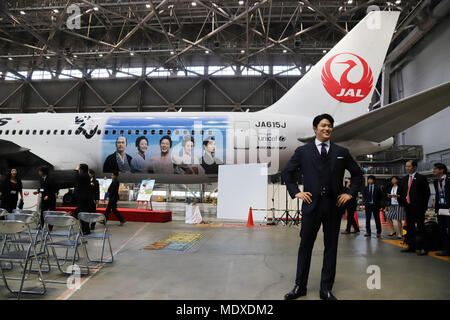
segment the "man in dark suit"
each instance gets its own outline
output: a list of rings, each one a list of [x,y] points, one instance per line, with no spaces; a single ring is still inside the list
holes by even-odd
[[[77,207],[74,215],[78,220],[78,214],[81,212],[90,212],[92,205],[91,206],[92,200],[91,194],[90,179],[88,173],[88,164],[80,164],[76,173],[76,182],[74,195],[77,202]],[[86,235],[90,233],[90,227],[88,222],[81,221],[82,232]]]
[[[301,240],[298,255],[297,273],[294,289],[285,295],[286,300],[295,299],[306,294],[312,251],[318,230],[323,224],[324,240],[324,255],[320,289],[320,299],[331,300],[336,299],[331,292],[335,277],[336,267],[337,247],[341,218],[345,209],[345,205],[351,198],[356,196],[363,183],[363,172],[353,159],[347,149],[330,142],[331,134],[333,129],[334,119],[328,114],[322,114],[313,119],[313,128],[316,135],[316,140],[296,149],[295,153],[289,161],[282,173],[282,176],[291,197],[303,200],[302,207],[302,225],[300,234]],[[343,179],[345,168],[351,173],[351,184],[348,193],[344,193]],[[297,173],[302,174],[304,191],[300,192],[297,183]]]
[[[355,216],[356,209],[357,205],[357,201],[356,197],[352,197],[346,204],[347,218],[347,225],[345,231],[341,233],[344,234],[348,234],[352,233],[351,231],[351,227],[353,227],[354,231],[353,233],[358,233],[360,232],[358,224],[356,221]],[[348,193],[350,191],[350,187],[351,181],[348,179],[346,182],[346,186],[344,189],[344,193]]]
[[[115,216],[117,217],[120,222],[119,226],[123,226],[126,222],[117,209],[117,203],[119,199],[119,189],[120,183],[118,179],[119,173],[115,171],[112,175],[112,181],[109,187],[107,192],[108,194],[107,199],[109,200],[108,203],[105,213],[106,220],[108,220],[109,215],[111,211],[112,211]]]
[[[88,172],[90,180],[90,194],[92,199],[90,203],[90,208],[89,212],[94,213],[96,212],[97,204],[100,198],[100,189],[98,180],[97,180],[95,175],[95,171],[89,168]],[[90,225],[91,230],[95,230],[95,223],[91,223],[91,227]]]
[[[103,167],[103,173],[109,172],[107,173],[118,172],[131,172],[131,162],[132,158],[130,155],[126,154],[127,140],[124,136],[119,136],[116,140],[116,151],[112,154],[108,156],[105,160]]]
[[[49,175],[49,171],[47,167],[43,166],[38,169],[38,173],[40,177],[40,186],[38,190],[33,192],[36,194],[40,194],[40,198],[41,204],[40,202],[41,214],[41,227],[45,226],[44,225],[44,220],[43,211],[55,211],[56,207],[56,199],[57,187],[53,178]],[[50,232],[54,226],[49,225]]]
[[[417,248],[421,251],[417,255],[427,255],[427,251],[428,249],[424,240],[424,231],[425,213],[428,206],[428,202],[430,195],[430,189],[426,177],[416,172],[417,168],[417,162],[413,160],[408,160],[405,165],[405,169],[408,175],[403,178],[401,182],[403,193],[402,197],[405,202],[406,226],[407,233],[406,238],[407,248],[400,251],[405,252],[415,252]]]
[[[382,193],[379,187],[374,184],[376,179],[372,174],[368,178],[368,185],[364,188],[363,195],[364,202],[366,215],[366,230],[365,237],[371,236],[371,217],[373,214],[376,225],[377,233],[377,238],[380,238],[382,230],[380,219],[380,209],[382,197]]]
[[[450,215],[448,215],[450,206],[450,178],[447,173],[447,168],[445,164],[441,163],[434,163],[433,173],[436,178],[438,178],[433,181],[435,190],[435,211],[437,215],[438,220],[438,224],[440,228],[443,247],[443,251],[438,253],[435,255],[442,256],[450,256]]]

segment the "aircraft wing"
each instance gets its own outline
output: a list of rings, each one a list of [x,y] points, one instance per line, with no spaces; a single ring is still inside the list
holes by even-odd
[[[450,81],[445,83],[392,103],[368,113],[338,125],[334,127],[332,135],[332,142],[338,142],[356,139],[377,142],[383,141],[410,127],[436,113],[450,106]],[[315,136],[298,138],[299,141],[306,142],[313,140]]]
[[[7,161],[10,166],[27,167],[42,165],[51,165],[41,158],[34,154],[28,149],[22,147],[12,142],[0,139],[0,158]]]

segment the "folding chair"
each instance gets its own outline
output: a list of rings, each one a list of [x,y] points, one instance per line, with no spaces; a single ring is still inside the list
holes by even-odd
[[[70,229],[68,232],[54,231],[50,232],[52,236],[68,237],[69,238],[77,233]],[[45,211],[43,212],[44,220],[47,215],[60,216],[69,216],[71,215],[67,212],[63,211]]]
[[[57,264],[57,266],[61,273],[70,275],[73,273],[63,270],[62,267],[68,261],[67,257],[67,253],[69,249],[74,249],[73,255],[71,259],[71,265],[75,267],[75,262],[77,259],[78,252],[78,248],[80,245],[85,247],[85,243],[81,239],[81,230],[80,226],[79,221],[70,215],[66,216],[62,215],[57,216],[55,215],[46,215],[44,219],[44,228],[46,231],[46,236],[48,237],[47,246],[49,248],[51,248],[52,252]],[[77,230],[75,235],[75,239],[70,239],[70,238],[58,241],[54,241],[52,238],[52,234],[48,231],[48,225],[52,225],[56,227],[60,227],[67,228],[68,232],[73,232],[70,230]],[[66,258],[60,259],[57,255],[55,248],[62,248],[66,249]],[[80,275],[89,275],[89,267],[80,265],[80,271],[82,266],[88,271],[84,273],[80,272]],[[48,282],[57,283],[61,283],[65,284],[65,281],[49,280],[45,280]],[[59,260],[64,260],[64,264],[60,264]]]
[[[35,210],[27,209],[13,209],[12,213],[16,213],[29,214],[33,214],[37,212]]]
[[[6,288],[12,293],[17,294],[17,299],[20,299],[22,293],[39,294],[43,295],[46,291],[45,282],[40,267],[39,262],[38,264],[39,280],[42,286],[42,290],[38,291],[27,290],[23,290],[23,287],[28,267],[28,263],[34,259],[37,260],[38,258],[37,252],[33,241],[29,227],[26,223],[20,221],[8,220],[6,221],[0,221],[0,234],[4,235],[5,240],[9,236],[19,235],[21,233],[25,232],[28,234],[29,244],[25,250],[18,250],[5,253],[3,247],[0,256],[0,261],[24,263],[24,265],[19,290],[12,290],[9,286],[2,267],[0,263],[0,271]]]
[[[81,235],[81,239],[89,239],[102,241],[102,249],[100,259],[90,259],[88,253],[87,248],[88,247],[84,246],[87,259],[91,262],[110,263],[114,262],[112,249],[110,240],[111,234],[107,233],[108,232],[106,223],[105,222],[103,232],[99,233],[97,232],[86,235]],[[89,223],[89,224],[93,223],[104,222],[106,217],[102,214],[96,213],[91,213],[81,212],[78,216],[80,220]],[[108,241],[109,249],[111,256],[111,258],[107,260],[104,260],[104,252],[106,239]]]

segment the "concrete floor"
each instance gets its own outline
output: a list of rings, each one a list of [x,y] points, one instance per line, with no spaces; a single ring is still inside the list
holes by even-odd
[[[294,283],[299,240],[299,227],[286,227],[281,225],[268,228],[216,227],[184,225],[183,215],[175,214],[172,222],[159,224],[155,223],[129,223],[120,228],[117,222],[110,222],[115,263],[102,265],[91,277],[82,279],[82,286],[77,290],[71,290],[61,284],[49,284],[46,296],[24,295],[26,299],[229,299],[283,299],[284,294],[292,289]],[[359,235],[340,235],[338,256],[337,274],[333,292],[340,299],[361,299],[366,300],[389,299],[450,299],[448,285],[450,281],[450,262],[430,256],[420,257],[414,254],[401,253],[399,247],[376,238],[365,238],[362,231]],[[200,233],[205,236],[192,248],[185,252],[144,250],[144,247],[178,232],[183,233]],[[322,231],[319,231],[313,253],[307,296],[299,299],[319,299],[320,272],[322,265],[323,239]],[[381,270],[381,289],[368,289],[366,283],[370,275],[366,271],[369,265],[378,265]],[[4,287],[0,284],[0,299],[15,299]],[[66,279],[53,271],[43,277]],[[216,222],[213,215],[203,215],[207,221]],[[364,226],[364,219],[359,219],[360,226]],[[99,249],[90,244],[90,248]]]

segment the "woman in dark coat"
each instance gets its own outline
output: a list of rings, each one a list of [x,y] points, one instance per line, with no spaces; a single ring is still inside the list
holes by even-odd
[[[23,201],[22,183],[18,176],[17,169],[13,168],[2,183],[1,190],[2,204],[3,208],[10,212],[17,208],[18,199],[20,194],[21,201]]]
[[[78,168],[78,172],[76,175],[76,179],[75,190],[74,195],[77,202],[77,207],[75,211],[75,217],[78,218],[78,213],[83,212],[90,212],[92,205],[92,199],[91,192],[90,179],[88,173],[88,166],[85,164],[80,164]],[[81,225],[83,234],[90,234],[90,228],[88,222],[81,221]]]

